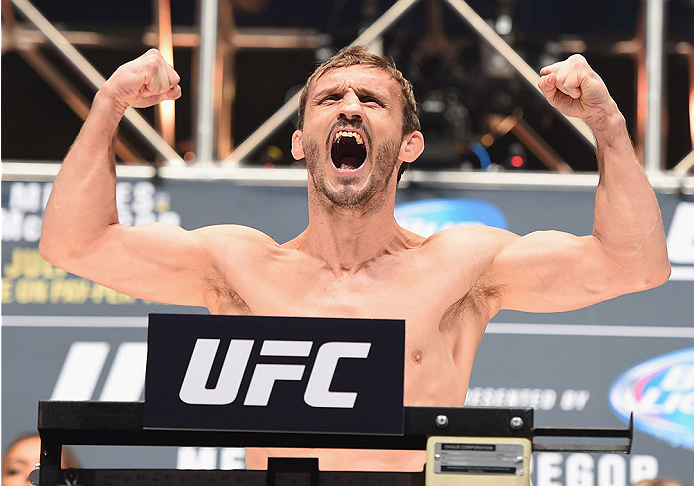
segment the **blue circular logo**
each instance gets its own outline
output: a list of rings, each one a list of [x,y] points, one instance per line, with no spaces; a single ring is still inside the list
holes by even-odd
[[[500,209],[492,203],[477,199],[428,199],[430,200],[416,201],[402,204],[395,206],[395,218],[401,226],[421,236],[428,237],[443,229],[456,226],[476,224],[508,229],[507,221]]]
[[[609,393],[609,403],[613,410],[623,421],[627,422],[632,411],[634,412],[634,427],[643,432],[663,440],[676,447],[683,447],[694,451],[694,348],[689,348],[658,356],[637,365],[623,372],[612,384]]]

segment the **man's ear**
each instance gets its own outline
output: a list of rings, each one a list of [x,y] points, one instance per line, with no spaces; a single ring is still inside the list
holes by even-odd
[[[292,136],[292,143],[291,152],[295,160],[299,160],[305,157],[302,141],[302,130],[296,130]]]
[[[409,163],[413,162],[420,156],[424,149],[424,139],[422,133],[418,131],[413,131],[404,137],[398,157],[399,159]]]

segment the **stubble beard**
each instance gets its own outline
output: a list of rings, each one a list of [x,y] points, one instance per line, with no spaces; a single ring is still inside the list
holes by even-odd
[[[369,155],[374,168],[365,185],[359,189],[355,187],[360,177],[355,176],[341,179],[340,188],[336,190],[331,187],[328,182],[325,169],[320,166],[320,151],[318,142],[304,138],[304,148],[307,167],[312,177],[314,187],[318,193],[322,194],[337,207],[352,210],[358,209],[365,210],[372,204],[381,199],[377,195],[385,197],[386,189],[391,178],[396,164],[400,144],[394,140],[387,140],[377,149],[374,156]]]

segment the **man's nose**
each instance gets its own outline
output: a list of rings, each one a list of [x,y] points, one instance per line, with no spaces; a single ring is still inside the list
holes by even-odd
[[[339,114],[339,118],[344,119],[361,119],[363,113],[361,103],[358,97],[354,92],[348,92],[343,98],[343,102]]]

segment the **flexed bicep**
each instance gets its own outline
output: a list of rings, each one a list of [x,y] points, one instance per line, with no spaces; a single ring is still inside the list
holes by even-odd
[[[253,259],[253,252],[275,243],[269,237],[253,229],[235,225],[218,225],[187,231],[177,226],[163,223],[153,223],[131,227],[114,224],[91,242],[89,246],[72,253],[62,252],[54,258],[49,254],[44,254],[44,258],[61,268],[99,283],[128,295],[146,300],[179,305],[204,306],[207,282],[230,278],[231,272],[222,273],[219,262],[221,255],[231,255],[238,266],[245,265],[248,260]],[[229,281],[228,285],[233,287],[234,282]]]
[[[71,253],[63,252],[59,254],[43,253],[44,258],[62,269],[89,279],[125,294],[146,300],[183,305],[203,305],[199,283],[203,274],[210,271],[212,265],[202,234],[185,230],[177,226],[161,223],[153,223],[133,227],[116,224],[111,225],[88,245]]]
[[[598,238],[594,236],[578,236],[558,231],[538,231],[525,236],[513,238],[496,256],[485,273],[485,277],[502,288],[501,306],[506,309],[533,312],[557,312],[577,309],[635,291],[631,276],[608,256]]]

